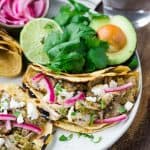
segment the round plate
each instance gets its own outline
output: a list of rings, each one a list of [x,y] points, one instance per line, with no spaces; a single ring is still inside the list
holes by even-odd
[[[72,140],[65,142],[61,142],[60,143],[59,138],[62,134],[67,135],[71,134],[70,133],[70,132],[59,129],[58,128],[54,136],[53,141],[47,148],[47,150],[89,150],[104,150],[108,148],[116,142],[127,130],[132,123],[136,115],[140,102],[141,95],[142,91],[142,75],[141,66],[139,58],[138,53],[136,53],[139,62],[139,66],[137,70],[139,71],[139,93],[135,104],[132,110],[129,115],[129,118],[126,120],[116,125],[103,130],[99,132],[92,134],[96,137],[102,137],[102,138],[101,142],[97,143],[93,143],[90,139],[83,137],[82,136],[79,138],[77,133],[73,133],[73,137]],[[48,14],[49,17],[55,15],[57,12],[60,6],[60,5],[64,4],[63,0],[54,0],[56,1],[52,1],[51,7],[49,12]],[[0,83],[12,83],[10,82],[21,84],[21,77],[19,77],[17,78],[10,79],[6,78],[0,78]]]

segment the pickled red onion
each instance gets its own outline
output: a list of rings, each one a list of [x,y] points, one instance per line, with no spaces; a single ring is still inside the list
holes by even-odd
[[[0,13],[1,19],[0,17],[0,22],[7,24],[14,25],[22,25],[26,23],[30,20],[37,17],[41,17],[43,14],[46,7],[46,0],[1,0],[0,3]]]
[[[110,88],[104,89],[105,93],[114,92],[125,90],[133,86],[133,83],[131,82],[128,83],[114,88]]]
[[[48,97],[48,101],[51,103],[54,103],[55,101],[55,95],[54,88],[49,78],[44,75],[45,74],[39,73],[35,75],[32,79],[33,81],[38,82],[42,79],[44,82]]]
[[[119,122],[123,120],[127,119],[127,115],[125,114],[115,117],[105,119],[101,120],[98,119],[94,121],[95,124],[108,123],[114,123]]]
[[[66,100],[65,99],[64,105],[69,107],[75,105],[76,102],[79,101],[86,99],[85,98],[85,96],[83,92],[78,92],[78,94],[73,97]]]
[[[6,120],[4,121],[10,120],[15,121],[16,119],[16,117],[10,114],[0,114],[0,120]]]
[[[14,122],[13,125],[13,127],[23,128],[24,129],[34,132],[38,134],[41,134],[42,131],[41,128],[40,128],[37,126],[32,124],[22,123],[24,124],[19,124],[16,122]]]

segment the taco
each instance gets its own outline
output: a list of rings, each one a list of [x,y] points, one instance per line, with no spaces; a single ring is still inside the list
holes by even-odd
[[[10,36],[4,31],[0,29],[0,76],[11,77],[13,77],[19,75],[22,69],[22,50],[18,43]]]
[[[0,149],[3,150],[10,150],[8,149],[17,150],[41,150],[45,149],[47,144],[52,140],[52,124],[48,120],[46,115],[42,112],[42,108],[38,107],[37,107],[36,103],[39,103],[37,99],[30,98],[24,89],[15,85],[11,84],[13,85],[0,85]]]
[[[85,74],[72,74],[74,75],[63,73],[57,74],[46,69],[38,65],[30,65],[27,70],[23,78],[23,82],[26,87],[41,101],[41,107],[49,113],[49,118],[53,121],[55,126],[71,131],[85,133],[92,133],[104,128],[117,123],[123,120],[127,119],[128,115],[127,115],[132,108],[135,102],[137,96],[138,90],[138,72],[132,72],[128,67],[124,66],[113,67],[103,70]]]

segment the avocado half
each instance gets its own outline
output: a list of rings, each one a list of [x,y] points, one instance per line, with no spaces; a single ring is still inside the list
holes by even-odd
[[[125,17],[124,16],[116,15],[117,16],[101,18],[96,18],[91,21],[90,26],[92,28],[96,31],[103,26],[109,24],[115,25],[121,28],[124,33],[126,36],[127,42],[125,46],[119,51],[111,53],[112,52],[107,52],[108,59],[109,61],[109,65],[115,65],[123,63],[129,59],[132,55],[134,52],[136,47],[137,39],[136,33],[134,28],[130,21]]]

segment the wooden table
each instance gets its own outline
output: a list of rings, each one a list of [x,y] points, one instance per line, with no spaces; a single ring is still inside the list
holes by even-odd
[[[148,25],[144,27],[137,30],[138,41],[137,44],[137,48],[141,60],[143,76],[143,90],[142,97],[139,109],[135,119],[134,120],[134,121],[126,133],[122,136],[120,140],[115,143],[110,149],[111,150],[150,150],[150,24],[148,24]],[[102,10],[101,5],[97,7],[97,10],[100,11]]]

